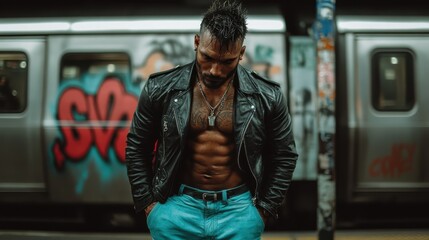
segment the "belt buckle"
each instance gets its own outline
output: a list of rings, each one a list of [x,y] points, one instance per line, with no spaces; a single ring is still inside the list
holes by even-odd
[[[209,201],[207,198],[207,197],[212,196],[213,196],[213,201],[217,201],[217,194],[215,193],[203,193],[202,195],[202,199],[205,201]]]

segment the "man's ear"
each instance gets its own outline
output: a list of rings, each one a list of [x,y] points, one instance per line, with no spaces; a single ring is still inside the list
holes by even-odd
[[[244,54],[246,49],[246,47],[247,46],[243,45],[240,51],[240,55],[239,60],[242,60]]]
[[[200,36],[197,34],[195,34],[194,39],[194,50],[196,51],[200,43]]]

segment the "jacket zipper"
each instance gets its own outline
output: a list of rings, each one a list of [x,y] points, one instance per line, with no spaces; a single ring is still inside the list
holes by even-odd
[[[162,159],[165,159],[166,154],[165,153],[165,145],[166,147],[165,140],[165,134],[168,130],[168,121],[165,119],[167,119],[166,115],[163,115],[163,140],[162,138],[163,146],[163,152],[162,150],[163,154]],[[163,199],[161,200],[165,200],[165,198],[163,194],[162,195],[162,191],[159,191],[159,193]],[[167,96],[171,91],[171,89],[169,89],[167,93]],[[161,169],[157,169],[157,171],[159,170]]]
[[[177,130],[182,140],[183,138],[182,133],[177,119],[176,108],[173,108],[173,112],[176,124]],[[169,187],[169,189],[167,193],[167,196],[170,196],[172,189],[174,185],[174,183],[172,182]],[[180,167],[180,161],[178,164],[178,169],[176,170],[172,179],[175,179],[177,171],[179,171]],[[177,101],[179,96],[180,97],[182,92],[179,92],[178,97],[173,100],[176,104],[176,99]],[[183,154],[183,141],[181,141],[181,151]],[[164,145],[165,147],[165,142]]]
[[[243,146],[244,138],[245,134],[252,118],[254,114],[255,110],[252,104],[253,110],[253,111],[247,122],[245,127],[239,144],[238,155],[238,165],[240,169],[242,169],[240,165],[240,155],[242,144]],[[256,203],[256,201],[258,193],[257,191],[258,187],[258,182],[254,173],[250,165],[249,159],[247,153],[246,146],[244,150],[245,152],[246,160],[248,164],[249,169],[254,179],[256,184],[255,189],[255,195],[253,199],[252,199],[254,206]]]

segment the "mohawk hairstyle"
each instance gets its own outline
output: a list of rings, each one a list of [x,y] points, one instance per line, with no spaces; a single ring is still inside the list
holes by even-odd
[[[225,49],[228,50],[229,46],[234,43],[238,40],[244,40],[247,32],[247,25],[246,21],[247,17],[247,13],[245,9],[243,9],[240,3],[234,1],[226,0],[214,0],[211,6],[208,10],[204,15],[203,19],[200,26],[200,34],[208,30],[213,37],[211,41],[215,40],[219,41],[221,49]]]

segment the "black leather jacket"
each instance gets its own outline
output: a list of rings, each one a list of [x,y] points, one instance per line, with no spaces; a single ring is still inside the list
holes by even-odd
[[[151,75],[140,96],[137,108],[133,118],[127,138],[126,157],[127,169],[136,211],[140,211],[154,201],[165,202],[169,196],[175,194],[180,169],[184,153],[191,109],[194,62],[168,71]],[[297,155],[291,127],[291,120],[285,100],[278,84],[264,79],[255,73],[244,68],[239,65],[237,69],[238,81],[235,81],[234,122],[235,154],[239,168],[251,176],[252,181],[250,184],[255,203],[277,218],[278,210],[285,200],[285,195],[290,184],[298,155]],[[153,150],[156,143],[157,147],[156,153]]]

